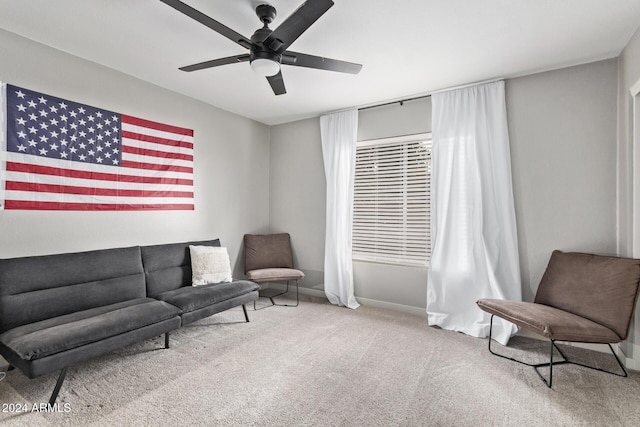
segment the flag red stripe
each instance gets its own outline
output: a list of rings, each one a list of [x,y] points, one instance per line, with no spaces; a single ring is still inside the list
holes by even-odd
[[[160,151],[147,149],[143,149],[124,145],[122,147],[122,151],[128,153],[141,155],[148,156],[177,159],[191,161],[193,161],[193,155]]]
[[[6,190],[53,193],[62,194],[75,194],[84,195],[107,196],[140,197],[176,197],[193,198],[193,192],[169,191],[132,190],[124,189],[90,188],[86,187],[45,184],[29,183],[10,181],[6,181]]]
[[[133,132],[129,131],[122,130],[122,138],[124,138],[154,143],[176,147],[181,147],[191,149],[193,149],[193,143],[186,141],[180,141],[164,138],[157,137]]]
[[[86,211],[113,211],[136,210],[194,210],[194,204],[165,204],[161,205],[145,204],[99,204],[77,203],[49,202],[26,201],[14,200],[5,200],[5,209],[34,210],[63,210]]]
[[[100,180],[104,181],[123,182],[153,184],[162,184],[183,185],[192,186],[194,181],[190,179],[144,177],[131,175],[110,174],[106,173],[65,169],[12,162],[6,162],[6,171],[21,172],[54,176],[58,176],[72,178]]]
[[[181,166],[155,164],[139,162],[130,161],[122,160],[122,166],[131,168],[153,170],[165,171],[180,172],[189,173],[193,173],[193,168]]]
[[[165,124],[147,120],[134,117],[122,114],[121,117],[122,122],[133,125],[150,128],[157,130],[188,136],[193,136],[193,130]]]

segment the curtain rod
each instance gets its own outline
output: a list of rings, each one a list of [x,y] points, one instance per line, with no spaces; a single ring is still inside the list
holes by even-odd
[[[358,108],[358,111],[361,111],[369,109],[381,107],[398,103],[402,106],[405,102],[431,97],[431,94],[425,94],[427,95],[422,95],[395,101],[390,101],[379,104],[367,106],[362,107]]]
[[[499,78],[483,81],[452,87],[447,88],[413,96],[408,98],[404,98],[395,100],[385,101],[379,104],[369,105],[364,105],[364,106],[348,108],[335,111],[324,114],[329,114],[351,110],[355,108],[359,111],[391,105],[398,103],[402,106],[406,102],[430,97],[434,94],[480,85],[492,83],[504,80],[504,78]]]

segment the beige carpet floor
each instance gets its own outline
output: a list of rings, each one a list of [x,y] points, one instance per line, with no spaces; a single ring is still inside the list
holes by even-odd
[[[304,297],[298,308],[274,307],[249,313],[252,322],[245,324],[240,307],[187,326],[173,333],[170,349],[164,350],[161,336],[70,368],[57,403],[69,412],[45,413],[0,412],[0,424],[29,426],[72,425],[126,426],[131,425],[296,426],[636,426],[640,424],[640,373],[633,372],[625,379],[571,365],[556,367],[553,390],[546,387],[531,368],[489,355],[485,340],[428,327],[424,318],[365,306],[353,311],[333,306],[320,298]],[[0,383],[0,409],[7,411],[9,403],[30,405],[48,400],[58,373],[30,380],[14,369]],[[517,355],[525,351],[530,360],[544,361],[547,356],[547,343],[516,336],[508,348],[497,348]],[[600,353],[572,347],[566,350],[572,357],[607,368],[616,368]]]

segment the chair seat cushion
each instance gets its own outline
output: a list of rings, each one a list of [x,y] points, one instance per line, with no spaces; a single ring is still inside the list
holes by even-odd
[[[513,323],[520,327],[553,340],[598,343],[616,343],[622,340],[614,331],[597,323],[574,314],[542,304],[494,299],[481,299],[476,303],[481,309]]]
[[[280,281],[295,280],[301,279],[305,277],[304,273],[300,270],[288,268],[267,268],[263,269],[259,269],[248,271],[246,275],[248,279],[257,283],[274,282]]]
[[[29,324],[14,328],[0,335],[0,343],[9,348],[24,360],[32,360],[41,358],[132,331],[159,322],[179,316],[180,310],[169,304],[149,298],[139,298],[110,305],[77,312]]]
[[[237,297],[258,290],[259,286],[255,283],[244,280],[237,280],[239,281],[229,282],[199,286],[195,287],[187,286],[164,292],[155,296],[155,298],[173,305],[179,308],[184,312],[189,312]]]

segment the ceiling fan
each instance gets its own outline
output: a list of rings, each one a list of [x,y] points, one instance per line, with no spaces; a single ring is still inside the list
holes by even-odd
[[[250,53],[207,61],[183,67],[179,70],[190,72],[223,65],[249,61],[252,68],[257,74],[266,77],[273,91],[277,96],[286,93],[285,87],[281,71],[281,64],[347,73],[357,74],[361,69],[363,65],[290,51],[286,49],[335,3],[331,0],[307,0],[275,30],[271,30],[268,26],[276,16],[276,9],[268,4],[262,4],[256,7],[256,13],[263,25],[251,37],[247,38],[179,0],[159,0],[224,36],[243,47],[249,49]]]

